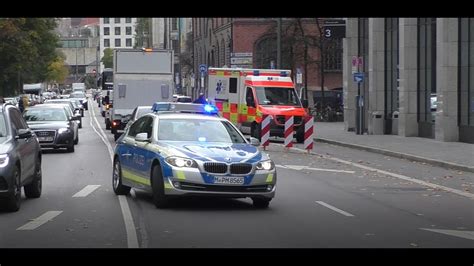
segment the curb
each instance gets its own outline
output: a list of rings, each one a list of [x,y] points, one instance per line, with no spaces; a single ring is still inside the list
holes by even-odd
[[[469,172],[474,172],[474,167],[453,163],[432,159],[414,155],[398,152],[396,152],[384,149],[354,144],[337,141],[321,138],[314,138],[314,141],[318,142],[332,144],[352,148],[390,156],[398,158],[406,159],[414,161],[427,163],[432,165],[464,171]]]

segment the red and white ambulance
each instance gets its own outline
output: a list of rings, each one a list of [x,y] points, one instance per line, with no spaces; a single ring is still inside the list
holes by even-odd
[[[296,92],[291,76],[291,70],[261,69],[219,68],[208,68],[208,101],[212,104],[216,105],[219,110],[220,115],[228,119],[238,127],[244,133],[250,134],[254,137],[260,139],[262,115],[271,115],[271,119],[270,136],[284,137],[284,132],[285,116],[294,116],[294,130],[298,144],[304,142],[304,117],[308,116],[307,109],[307,102],[303,105]]]

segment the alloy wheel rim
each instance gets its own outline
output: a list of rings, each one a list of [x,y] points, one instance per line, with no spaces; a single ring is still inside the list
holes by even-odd
[[[114,168],[113,181],[114,188],[117,188],[118,186],[118,175],[119,171],[118,168],[118,163],[116,163]]]

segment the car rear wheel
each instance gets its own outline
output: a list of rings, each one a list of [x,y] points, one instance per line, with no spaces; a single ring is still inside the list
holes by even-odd
[[[169,204],[169,198],[165,195],[164,190],[164,179],[163,181],[161,166],[156,164],[153,168],[152,173],[152,200],[154,204],[157,208],[166,208]]]
[[[113,189],[116,195],[127,195],[130,191],[131,188],[122,184],[122,175],[120,162],[117,160],[116,159],[114,163],[113,178]]]
[[[270,204],[271,199],[263,198],[252,198],[253,204],[254,207],[257,208],[264,209],[269,207],[269,202]]]
[[[20,174],[19,170],[17,166],[14,167],[12,175],[13,177],[13,182],[11,192],[9,196],[5,200],[5,209],[10,212],[15,212],[19,210],[20,209],[21,201],[21,189],[20,178]]]
[[[33,180],[30,184],[24,186],[25,194],[27,198],[39,198],[41,194],[42,188],[42,179],[41,160],[39,159],[38,158],[36,163],[35,170],[35,174]]]

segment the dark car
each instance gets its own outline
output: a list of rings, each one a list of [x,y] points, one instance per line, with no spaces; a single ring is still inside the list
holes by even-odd
[[[25,194],[27,198],[38,198],[41,194],[42,184],[41,161],[41,151],[40,146],[36,137],[23,118],[19,110],[11,104],[2,104],[0,107],[0,208],[9,211],[15,211],[19,210],[21,202],[21,187],[24,187]]]
[[[67,148],[67,151],[74,152],[74,146],[78,139],[75,135],[74,128],[74,120],[78,119],[78,117],[70,116],[63,106],[59,105],[57,106],[53,105],[43,106],[42,105],[28,108],[24,111],[23,115],[28,124],[35,132],[38,138],[41,148]]]
[[[77,106],[74,104],[75,100],[76,99],[56,99],[52,100],[49,100],[45,101],[45,104],[65,104],[69,106],[70,112],[72,112],[74,116],[79,116],[79,119],[75,121],[78,123],[78,127],[81,128],[82,128],[82,118],[80,117],[83,117],[83,106],[82,109],[82,114],[81,111],[81,106]]]
[[[82,104],[86,111],[87,109],[88,111],[88,107],[87,98],[84,92],[79,91],[75,91],[69,95],[69,98],[72,99],[79,99],[80,103]]]
[[[151,113],[152,113],[152,106],[137,106],[133,111],[131,116],[129,120],[128,120],[124,130],[125,131],[129,125],[130,125],[136,120],[146,114]],[[116,140],[124,133],[122,132],[116,132],[114,135],[114,139]]]

